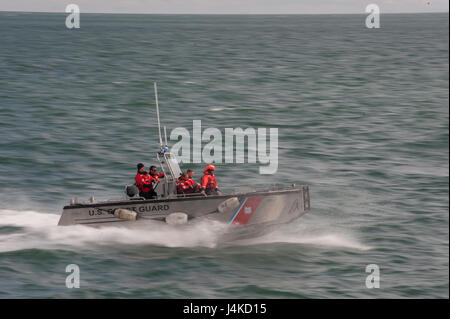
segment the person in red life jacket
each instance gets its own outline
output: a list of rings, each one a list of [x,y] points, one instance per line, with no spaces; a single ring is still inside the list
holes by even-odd
[[[140,163],[138,164],[137,165],[137,173],[135,177],[135,183],[136,185],[139,189],[139,195],[144,198],[149,199],[153,198],[156,194],[153,189],[154,180],[153,179],[145,170],[144,164]]]
[[[163,178],[165,177],[164,173],[158,173],[157,171],[157,167],[155,166],[150,166],[149,170],[149,174],[152,179],[154,183],[152,190],[153,194],[153,196],[157,197],[157,193],[154,190],[159,183],[161,178]]]
[[[181,173],[180,176],[177,181],[177,193],[180,194],[189,194],[193,192],[193,188],[189,185],[188,178],[188,174],[186,173]]]
[[[158,183],[160,182],[160,179],[165,177],[164,173],[158,173],[157,171],[157,167],[155,166],[150,166],[150,174],[154,180]]]
[[[187,181],[192,188],[193,192],[200,192],[201,190],[201,185],[193,180],[194,174],[194,170],[192,169],[188,169],[187,172]]]
[[[203,171],[204,175],[201,180],[201,193],[204,195],[212,195],[214,194],[219,195],[220,193],[218,189],[218,185],[214,174],[215,167],[211,164],[208,164],[204,172]]]

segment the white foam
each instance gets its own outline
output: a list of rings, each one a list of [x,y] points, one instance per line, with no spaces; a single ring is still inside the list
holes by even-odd
[[[29,211],[0,210],[0,226],[10,226],[23,228],[12,233],[0,235],[0,252],[37,248],[49,249],[66,248],[93,247],[86,244],[103,245],[125,244],[138,245],[157,245],[171,247],[193,247],[197,246],[212,247],[217,246],[217,240],[225,226],[224,224],[208,221],[196,223],[189,227],[168,225],[160,222],[147,222],[144,227],[133,228],[113,227],[95,228],[81,225],[67,226],[57,226],[59,215]]]
[[[339,249],[362,250],[369,250],[373,247],[363,244],[355,233],[355,229],[347,227],[339,227],[333,222],[316,216],[310,219],[306,219],[310,216],[306,216],[267,235],[258,238],[241,241],[240,244],[251,245],[255,244],[278,243],[288,243],[315,246],[326,248]]]
[[[297,234],[285,234],[278,232],[273,233],[263,237],[249,240],[246,242],[242,242],[245,244],[252,244],[275,243],[290,243],[330,247],[349,249],[364,250],[368,250],[372,248],[360,243],[357,239],[353,237],[348,235],[336,234],[321,234],[313,235],[309,234],[307,235],[299,233]]]
[[[220,111],[227,110],[227,108],[223,107],[212,107],[208,110],[212,111],[216,111],[214,112]]]
[[[77,250],[81,247],[86,249],[101,245],[153,245],[169,247],[208,247],[212,248],[218,246],[218,240],[225,230],[225,224],[207,220],[188,225],[170,225],[160,222],[148,222],[144,225],[134,228],[114,227],[95,228],[81,225],[67,226],[57,226],[60,216],[56,214],[44,213],[33,211],[0,210],[0,227],[8,226],[19,227],[20,229],[4,234],[0,234],[0,252],[12,251],[35,248],[48,249],[56,249],[60,248]],[[249,245],[271,243],[290,243],[346,249],[367,250],[372,248],[364,244],[349,230],[331,228],[329,223],[316,219],[310,220],[305,223],[301,219],[293,224],[284,226],[278,230],[263,237],[239,241],[239,245]]]

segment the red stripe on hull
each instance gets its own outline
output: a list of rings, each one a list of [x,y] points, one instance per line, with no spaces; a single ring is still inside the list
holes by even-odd
[[[231,223],[237,225],[243,225],[247,224],[254,212],[257,208],[261,202],[263,198],[261,197],[252,197],[247,199],[245,203],[236,215]]]

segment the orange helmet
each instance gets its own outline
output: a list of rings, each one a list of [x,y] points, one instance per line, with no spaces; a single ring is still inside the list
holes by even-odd
[[[209,164],[207,165],[205,170],[210,170],[214,171],[215,170],[215,166],[211,164]]]

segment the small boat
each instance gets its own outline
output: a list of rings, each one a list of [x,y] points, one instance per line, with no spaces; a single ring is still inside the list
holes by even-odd
[[[300,186],[292,185],[286,188],[278,189],[269,189],[262,191],[238,192],[227,194],[211,195],[205,196],[199,193],[187,194],[177,194],[177,181],[181,171],[175,155],[171,153],[167,145],[167,134],[165,134],[165,146],[162,142],[156,84],[155,91],[160,147],[156,154],[156,158],[165,177],[155,188],[158,197],[151,199],[139,198],[139,191],[135,185],[126,185],[125,190],[125,195],[124,199],[96,202],[92,196],[90,202],[80,203],[72,198],[70,205],[65,206],[58,225],[86,225],[96,227],[118,226],[123,227],[148,227],[149,231],[158,222],[179,226],[188,226],[202,220],[226,224],[226,230],[221,239],[227,241],[261,236],[304,215],[310,208],[309,186]]]

